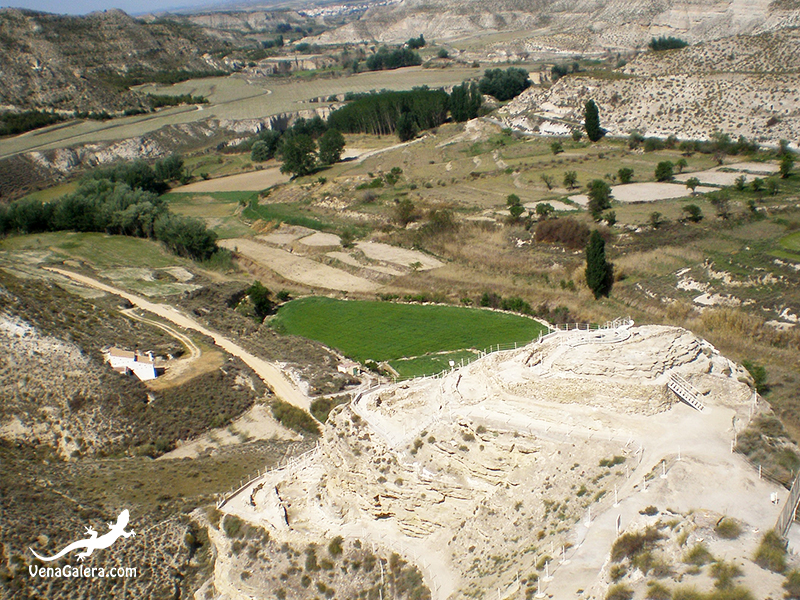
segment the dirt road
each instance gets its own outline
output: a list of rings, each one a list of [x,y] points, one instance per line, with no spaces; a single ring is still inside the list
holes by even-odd
[[[310,399],[297,388],[274,364],[253,355],[217,332],[207,328],[192,318],[182,313],[170,305],[153,303],[139,296],[102,283],[90,277],[52,267],[43,267],[47,270],[61,275],[84,285],[124,298],[136,306],[167,320],[183,328],[197,331],[212,338],[216,344],[230,354],[238,357],[256,372],[256,373],[279,398],[307,411],[310,406]]]

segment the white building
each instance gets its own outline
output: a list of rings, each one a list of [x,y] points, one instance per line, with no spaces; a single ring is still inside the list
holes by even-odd
[[[138,352],[132,352],[119,349],[114,347],[109,349],[106,354],[106,359],[114,370],[120,373],[127,374],[132,374],[142,381],[154,380],[163,369],[157,366],[151,352],[144,355]]]

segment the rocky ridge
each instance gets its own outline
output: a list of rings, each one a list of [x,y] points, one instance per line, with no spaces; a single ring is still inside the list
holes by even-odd
[[[116,9],[77,17],[42,13],[18,9],[0,9],[0,75],[4,84],[0,90],[0,108],[26,110],[42,108],[71,111],[117,111],[141,105],[137,93],[115,86],[114,79],[138,72],[181,71],[215,71],[223,67],[207,53],[223,47],[220,41],[206,35],[197,27],[164,20],[146,24]]]
[[[545,561],[581,542],[585,533],[584,520],[610,511],[614,490],[635,489],[633,471],[646,473],[681,436],[685,455],[708,452],[709,441],[729,461],[727,432],[732,414],[746,417],[751,394],[747,372],[723,357],[708,343],[679,328],[630,325],[604,331],[559,333],[520,349],[495,353],[438,378],[414,380],[369,391],[331,413],[322,443],[315,451],[285,469],[266,474],[225,504],[222,510],[266,529],[272,539],[316,541],[340,534],[346,540],[366,540],[395,551],[419,567],[434,598],[467,597],[478,591],[512,590],[518,573],[541,572]],[[694,385],[717,416],[710,420],[677,401],[664,385],[672,373],[679,373]],[[593,571],[591,587],[593,594],[608,586]],[[686,428],[706,432],[699,438]],[[568,575],[556,584],[571,585]],[[593,558],[601,564],[603,550]],[[758,478],[745,470],[743,477]]]
[[[500,110],[504,122],[513,127],[528,132],[548,131],[558,127],[582,128],[584,102],[592,98],[600,109],[601,125],[612,135],[624,136],[635,130],[647,136],[667,137],[672,134],[681,139],[708,139],[717,130],[735,137],[742,135],[763,144],[777,146],[780,139],[788,139],[794,146],[800,139],[800,104],[796,92],[800,83],[800,65],[797,58],[800,36],[793,30],[767,33],[754,36],[741,36],[700,44],[679,50],[644,54],[611,75],[576,74],[560,79],[551,88],[531,88]]]
[[[368,42],[399,43],[422,33],[428,40],[449,41],[503,31],[519,31],[530,37],[530,49],[536,49],[546,39],[547,43],[563,50],[588,51],[595,49],[621,49],[641,47],[653,36],[675,35],[693,42],[730,36],[739,33],[756,33],[794,26],[800,23],[800,7],[793,3],[777,3],[766,0],[744,3],[728,0],[673,0],[658,3],[624,0],[567,2],[563,0],[554,2],[514,0],[488,3],[473,1],[452,2],[445,0],[405,0],[392,7],[371,10],[358,20],[334,31],[323,33],[318,39],[323,43]]]

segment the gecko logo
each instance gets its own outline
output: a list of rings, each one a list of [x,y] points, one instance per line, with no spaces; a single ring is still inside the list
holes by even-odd
[[[96,550],[108,548],[121,537],[127,538],[135,535],[134,531],[126,531],[130,516],[128,510],[124,509],[118,516],[116,523],[108,523],[109,531],[101,536],[91,527],[85,528],[89,537],[69,544],[56,554],[50,557],[42,556],[31,548],[32,554],[38,559],[44,562],[54,561],[76,550],[83,550],[76,555],[81,562]],[[75,567],[68,565],[59,568],[30,566],[31,576],[48,577],[136,577],[136,568],[112,568],[108,569],[95,567],[89,568],[83,566]]]

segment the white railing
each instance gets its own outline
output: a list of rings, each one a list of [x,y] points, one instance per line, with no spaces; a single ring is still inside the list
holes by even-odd
[[[704,404],[700,401],[699,397],[700,393],[688,382],[676,373],[672,373],[666,386],[671,390],[683,401],[700,412],[704,412],[705,408]]]
[[[280,461],[277,466],[269,467],[265,467],[264,471],[257,471],[257,474],[249,479],[240,481],[239,486],[231,489],[228,493],[222,494],[217,503],[217,509],[221,508],[227,503],[251,485],[260,479],[283,470],[301,468],[311,463],[313,456],[318,452],[320,445],[318,441],[313,448],[297,456],[293,456]]]

